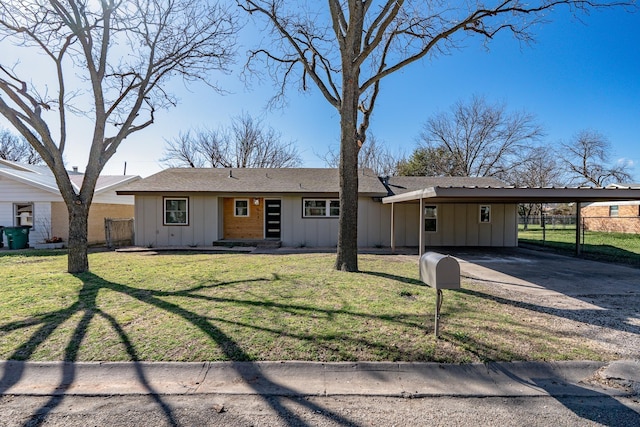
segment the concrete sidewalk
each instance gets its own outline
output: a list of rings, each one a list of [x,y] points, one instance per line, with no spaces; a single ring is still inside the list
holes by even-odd
[[[525,362],[454,365],[431,363],[365,363],[271,362],[212,362],[192,363],[114,362],[102,363],[80,362],[30,362],[8,361],[0,362],[0,395],[82,395],[86,396],[151,394],[160,395],[216,394],[239,395],[296,396],[369,396],[414,397],[454,396],[463,397],[536,396],[592,396],[596,395],[629,396],[640,394],[640,360],[607,363],[595,362],[555,362],[551,363]]]

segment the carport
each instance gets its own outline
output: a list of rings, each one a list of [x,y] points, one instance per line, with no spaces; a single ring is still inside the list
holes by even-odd
[[[556,203],[576,203],[576,224],[580,224],[581,216],[580,209],[582,203],[604,201],[621,201],[640,200],[640,187],[626,187],[617,185],[608,187],[487,187],[468,186],[456,187],[445,187],[435,186],[399,194],[387,196],[381,200],[385,204],[391,204],[391,245],[392,253],[395,249],[395,205],[400,203],[419,204],[419,255],[423,254],[425,246],[425,203],[444,204],[479,203],[485,204]],[[576,254],[580,254],[580,227],[576,226]]]

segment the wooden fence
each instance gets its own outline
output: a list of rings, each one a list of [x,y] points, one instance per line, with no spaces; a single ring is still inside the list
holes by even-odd
[[[105,218],[105,236],[106,246],[110,248],[133,245],[134,239],[134,222],[133,218]]]

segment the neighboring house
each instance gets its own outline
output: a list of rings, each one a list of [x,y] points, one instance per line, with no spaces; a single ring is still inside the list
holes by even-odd
[[[29,241],[31,246],[53,236],[60,237],[66,242],[68,238],[68,211],[59,191],[53,173],[45,166],[27,165],[0,159],[0,226],[30,226]],[[137,176],[101,176],[98,180],[89,216],[88,233],[88,244],[105,243],[104,219],[109,217],[114,218],[132,218],[134,210],[132,196],[117,196],[116,189],[141,178]],[[81,185],[84,175],[75,171],[70,171],[69,175],[73,184],[77,189]]]
[[[640,234],[640,201],[636,200],[630,200],[626,201],[608,201],[591,203],[581,208],[583,223],[586,230],[594,231],[615,232],[623,233]],[[612,184],[608,188],[640,188],[640,183],[635,184]]]
[[[118,195],[135,195],[135,244],[142,246],[210,246],[218,241],[251,240],[275,240],[288,247],[331,247],[337,244],[339,205],[339,175],[337,169],[217,169],[171,168],[117,190]],[[383,203],[383,199],[434,186],[468,188],[504,187],[504,183],[494,178],[448,178],[402,177],[379,178],[370,169],[363,169],[359,176],[358,247],[419,246],[420,209],[418,203],[409,201],[392,205]],[[429,246],[517,246],[517,203],[513,201],[493,204],[480,201],[464,203],[428,203],[424,205],[425,217],[424,243]]]

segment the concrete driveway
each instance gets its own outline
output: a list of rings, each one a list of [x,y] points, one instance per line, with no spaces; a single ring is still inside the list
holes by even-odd
[[[587,260],[559,255],[547,252],[517,248],[501,250],[464,250],[451,253],[461,262],[461,269],[471,278],[476,278],[486,281],[493,281],[503,286],[508,286],[515,290],[534,293],[555,291],[566,295],[601,294],[629,294],[640,293],[640,269],[621,265]]]
[[[541,251],[516,248],[493,250],[451,250],[447,252],[459,260],[463,282],[485,285],[493,297],[499,301],[558,316],[560,322],[564,319],[574,322],[588,338],[600,340],[608,348],[620,354],[621,358],[640,359],[640,269],[621,265],[574,258]]]

